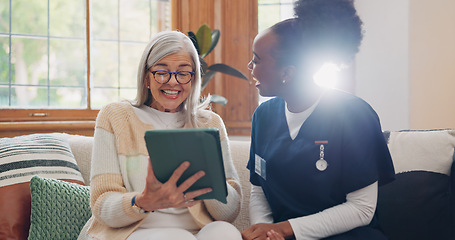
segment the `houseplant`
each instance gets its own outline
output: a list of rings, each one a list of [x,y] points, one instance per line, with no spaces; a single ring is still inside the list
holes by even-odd
[[[204,90],[208,83],[213,79],[214,75],[218,72],[226,74],[240,78],[249,81],[249,80],[243,73],[236,69],[232,67],[225,64],[219,63],[213,64],[209,66],[204,59],[216,46],[219,40],[220,36],[220,31],[217,29],[212,30],[207,24],[203,24],[205,25],[200,26],[196,34],[189,30],[188,35],[192,41],[198,52],[200,58],[202,71],[202,90]],[[221,96],[217,95],[212,95],[211,102],[222,104],[222,105],[226,105],[227,99]]]

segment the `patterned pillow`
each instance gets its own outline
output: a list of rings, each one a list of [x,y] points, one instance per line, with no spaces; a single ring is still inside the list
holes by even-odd
[[[27,135],[11,138],[0,138],[0,239],[26,239],[29,233],[30,219],[30,211],[31,201],[29,181],[35,175],[51,178],[63,179],[77,183],[84,184],[81,174],[66,139],[69,134],[57,133],[50,134],[35,134]]]
[[[67,134],[59,133],[52,133],[48,134],[35,134],[27,135],[11,138],[1,138],[0,141],[0,170],[0,187],[21,183],[28,182],[33,176],[38,175],[45,177],[59,179],[70,179],[83,182],[83,179],[70,148],[69,143],[64,139]]]
[[[29,240],[65,239],[77,239],[78,235],[82,228],[91,216],[91,212],[89,204],[90,194],[90,187],[53,179],[43,178],[36,176],[31,179],[30,186],[32,202],[31,215],[31,223],[30,227]]]

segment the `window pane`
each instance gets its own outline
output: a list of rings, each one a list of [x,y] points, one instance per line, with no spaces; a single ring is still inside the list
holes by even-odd
[[[141,59],[142,53],[146,45],[147,44],[137,44],[125,43],[120,45],[120,88],[126,87],[130,87],[137,88],[137,72],[140,59]]]
[[[105,105],[109,103],[115,102],[119,100],[119,93],[118,89],[100,88],[93,88],[91,91],[92,96],[91,94],[92,107],[95,108],[100,108]]]
[[[98,0],[94,1],[90,1],[91,10],[90,11],[90,31],[92,39],[118,39],[118,11],[119,13],[118,5],[118,1],[108,0]],[[135,23],[139,26],[140,24]]]
[[[118,75],[119,71],[118,62],[118,42],[109,42],[93,41],[91,44],[91,87],[107,87],[105,86],[113,87],[118,87]]]
[[[9,39],[8,37],[0,36],[0,84],[5,83],[5,84],[9,83]]]
[[[60,87],[56,88],[52,87],[49,89],[50,101],[50,106],[57,108],[80,108],[86,106],[86,93],[85,88],[72,88]]]
[[[293,4],[296,0],[258,0],[258,27],[260,32],[271,26],[276,23],[282,20],[293,17],[294,12],[293,11]]]
[[[86,55],[86,44],[84,39],[79,40],[51,39],[50,42],[49,76],[51,86],[52,85],[77,86],[85,88],[86,84],[86,64],[87,60]]]
[[[47,39],[22,38],[12,37],[11,41],[12,47],[11,57],[12,71],[11,79],[13,84],[26,85],[30,85],[47,84],[47,76],[48,72],[47,61]]]
[[[259,31],[260,32],[271,26],[280,20],[280,11],[276,10],[279,9],[279,5],[260,5],[258,9],[259,19],[258,25]]]
[[[136,96],[137,90],[136,88],[129,89],[125,88],[121,88],[120,93],[120,97],[121,99],[134,100]]]
[[[5,33],[9,32],[9,0],[0,0],[0,33],[4,32]]]
[[[41,95],[43,94],[47,94],[47,89],[34,87],[38,85],[45,86],[48,84],[47,78],[48,74],[47,59],[47,55],[46,51],[47,47],[47,41],[43,39],[17,38],[12,38],[12,51],[11,55],[12,73],[11,78],[13,86],[11,94],[12,106],[26,107],[35,106],[47,106],[47,95]],[[17,87],[14,85],[23,85]]]
[[[47,5],[48,7],[48,0],[11,0],[12,5],[11,24],[11,32],[13,33],[30,34],[47,35],[47,30],[48,20],[47,16],[48,12]]]
[[[40,108],[48,106],[48,91],[47,87],[25,86],[13,86],[11,94],[11,106],[15,106],[23,108],[30,107]]]
[[[85,6],[85,0],[50,0],[49,3],[49,31],[51,36],[72,37],[85,38],[85,15],[86,11]]]
[[[10,103],[9,94],[10,96],[9,89],[10,91],[9,87],[7,87],[0,85],[0,106],[10,106]]]
[[[150,36],[150,18],[151,20],[150,11],[150,2],[143,0],[120,0],[120,40],[125,41],[140,41],[144,42],[149,40]]]

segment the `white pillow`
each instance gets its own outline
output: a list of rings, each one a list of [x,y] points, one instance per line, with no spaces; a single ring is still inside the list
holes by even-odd
[[[453,160],[454,160],[455,138],[455,129],[447,129],[445,130],[419,130],[407,131],[391,132],[390,135],[388,145],[394,165],[396,174],[398,173],[421,170],[445,174],[450,176],[450,172]]]

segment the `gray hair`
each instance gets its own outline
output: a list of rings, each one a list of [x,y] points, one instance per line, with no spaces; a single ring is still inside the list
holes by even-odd
[[[197,120],[199,116],[204,111],[198,111],[207,108],[210,96],[203,102],[200,101],[201,87],[201,67],[198,53],[191,40],[184,34],[178,31],[164,31],[154,35],[144,50],[139,65],[137,77],[137,93],[135,101],[133,103],[134,106],[138,107],[144,104],[150,105],[153,100],[151,93],[147,87],[146,78],[149,68],[166,56],[180,52],[187,52],[194,63],[194,68],[195,76],[192,82],[191,90],[187,98],[182,102],[182,110],[185,116],[185,123],[189,123],[189,127],[197,127]]]

